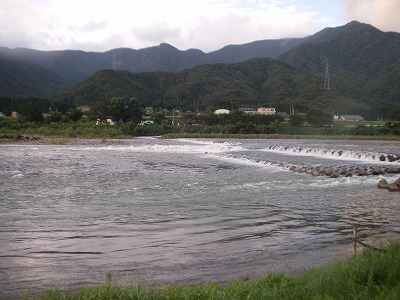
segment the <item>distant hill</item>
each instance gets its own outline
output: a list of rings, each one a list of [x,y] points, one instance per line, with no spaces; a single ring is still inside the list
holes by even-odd
[[[275,58],[286,51],[300,44],[305,39],[284,39],[282,40],[270,40],[258,41],[241,45],[233,45],[227,46],[217,51],[206,53],[196,49],[191,49],[184,51],[179,50],[172,46],[164,43],[157,46],[137,50],[133,49],[123,48],[114,49],[103,53],[97,52],[89,52],[69,50],[57,51],[39,51],[30,49],[18,48],[14,49],[4,48],[0,48],[0,53],[6,54],[11,57],[34,64],[54,72],[63,79],[66,85],[70,86],[77,83],[97,71],[105,69],[111,69],[114,67],[119,70],[127,70],[134,73],[159,71],[174,72],[193,67],[202,64],[225,63],[233,63],[243,61],[251,58],[266,57]]]
[[[27,62],[0,52],[0,95],[3,95],[11,97],[27,97],[33,95],[44,97],[54,97],[59,91],[67,88],[67,86],[59,76],[54,72],[29,62]]]
[[[393,104],[400,104],[400,88],[399,84],[400,70],[400,33],[388,32],[383,32],[370,25],[353,21],[343,26],[335,28],[327,28],[315,34],[302,44],[288,51],[280,56],[279,60],[313,74],[324,76],[326,64],[328,61],[330,84],[332,89],[343,85],[365,91],[369,95],[373,105],[382,113],[393,108]]]
[[[72,103],[76,105],[89,104],[99,101],[108,101],[114,97],[121,97],[127,99],[135,97],[142,106],[150,106],[155,100],[161,100],[169,106],[184,109],[204,109],[211,106],[216,107],[235,108],[246,106],[254,107],[260,105],[276,107],[280,111],[289,111],[290,105],[294,104],[298,111],[304,111],[315,105],[325,109],[334,110],[336,101],[345,102],[351,112],[366,113],[369,108],[364,106],[363,98],[351,97],[351,91],[344,89],[333,91],[323,90],[323,78],[309,74],[281,62],[271,59],[265,58],[263,59],[255,59],[235,64],[221,64],[203,65],[174,73],[159,72],[145,73],[131,73],[127,71],[117,71],[109,70],[99,71],[60,96],[57,101]]]

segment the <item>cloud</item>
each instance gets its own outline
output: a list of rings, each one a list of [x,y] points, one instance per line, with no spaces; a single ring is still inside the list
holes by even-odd
[[[320,29],[320,24],[314,21],[316,14],[311,11],[305,11],[300,7],[293,4],[296,1],[289,1],[291,5],[287,5],[288,1],[246,1],[248,5],[227,7],[220,11],[223,13],[216,15],[211,15],[203,14],[194,18],[188,27],[184,28],[182,35],[184,42],[183,48],[192,47],[208,51],[216,50],[228,44],[240,44],[250,42],[256,40],[286,38],[289,37],[303,37],[314,33]]]
[[[148,26],[139,28],[133,28],[132,31],[133,35],[139,40],[149,42],[156,44],[166,42],[175,42],[180,39],[180,34],[181,30],[178,28],[174,28],[164,22],[154,23]]]
[[[400,31],[399,13],[400,11],[400,0],[343,0],[347,10],[347,14],[346,14],[348,21],[356,20],[370,24],[384,31]]]
[[[228,44],[241,44],[256,40],[293,37],[303,37],[314,33],[330,25],[340,25],[333,17],[334,13],[318,0],[148,0],[144,1],[134,0],[0,0],[0,46],[17,47],[27,47],[42,50],[78,49],[96,51],[106,51],[113,48],[126,47],[138,49],[166,42],[180,49],[197,48],[207,52],[216,50]],[[364,2],[379,2],[366,0],[360,1],[331,0],[337,4],[345,1],[349,8],[354,1],[359,4]],[[389,3],[389,0],[379,0],[380,3]],[[398,11],[392,7],[392,11]]]
[[[82,31],[87,32],[92,32],[100,30],[106,27],[107,23],[106,21],[102,21],[98,22],[91,20],[93,21],[91,21],[87,23],[82,27]]]

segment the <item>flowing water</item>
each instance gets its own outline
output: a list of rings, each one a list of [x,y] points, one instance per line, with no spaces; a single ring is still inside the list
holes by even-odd
[[[399,162],[380,162],[379,154],[400,153],[400,142],[292,140],[221,140],[189,139],[167,140],[152,138],[139,138],[114,144],[28,145],[0,145],[0,298],[20,297],[23,292],[35,293],[50,287],[65,289],[81,287],[104,282],[109,271],[118,282],[156,284],[240,280],[241,276],[253,278],[269,272],[299,273],[308,268],[327,264],[351,255],[352,224],[357,224],[362,239],[372,241],[384,237],[400,238],[400,194],[376,188],[380,177],[392,181],[400,177],[392,174],[331,178],[290,172],[289,168],[294,165],[332,166],[389,165],[400,166]]]

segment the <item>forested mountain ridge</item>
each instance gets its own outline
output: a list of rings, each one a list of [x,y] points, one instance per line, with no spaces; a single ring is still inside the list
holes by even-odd
[[[41,97],[48,98],[55,96],[56,92],[67,88],[67,86],[59,76],[54,72],[39,66],[33,63],[30,63],[9,55],[0,52],[0,95],[4,95],[10,97],[27,97],[33,95],[40,95]]]
[[[310,37],[306,42],[301,45],[282,54],[279,59],[291,65],[310,71],[321,74],[325,71],[325,62],[329,62],[332,71],[352,71],[365,76],[372,77],[378,76],[386,72],[387,68],[400,61],[400,33],[390,32],[383,32],[370,25],[353,21],[344,26],[333,28],[327,28]]]
[[[400,87],[398,83],[400,75],[400,33],[390,32],[383,32],[370,25],[354,21],[344,26],[333,28],[327,28],[317,33],[302,44],[280,56],[279,60],[296,67],[304,71],[323,76],[326,71],[326,62],[328,65],[330,84],[333,89],[338,84],[363,90],[372,96],[371,98],[387,104],[400,102]]]
[[[201,65],[190,69],[172,73],[163,72],[141,73],[132,73],[125,71],[104,70],[96,73],[60,96],[58,101],[71,103],[77,105],[108,101],[116,96],[128,99],[135,97],[142,106],[149,106],[157,100],[161,100],[168,106],[191,110],[202,109],[209,107],[223,107],[231,109],[241,107],[270,106],[275,107],[280,111],[289,111],[290,106],[294,104],[298,111],[305,111],[310,107],[315,105],[330,110],[335,110],[339,102],[344,103],[348,111],[355,111],[366,114],[368,109],[362,102],[363,97],[350,97],[351,92],[342,88],[335,91],[328,91],[323,88],[323,78],[309,74],[276,60],[265,58],[263,59],[254,59],[235,64],[223,64]]]
[[[168,72],[175,72],[203,64],[226,63],[234,63],[253,58],[264,57],[276,58],[281,54],[303,42],[306,39],[280,39],[278,40],[267,40],[257,41],[241,45],[230,45],[216,51],[205,53],[197,49],[191,49],[182,51],[168,44],[163,43],[158,46],[150,47],[137,50],[126,48],[119,48],[104,52],[88,52],[73,50],[51,51],[43,51],[21,48],[11,49],[0,46],[0,55],[6,55],[25,62],[35,64],[40,67],[47,69],[57,74],[69,86],[77,83],[99,70],[114,68],[120,70],[127,70],[133,73],[161,71]]]

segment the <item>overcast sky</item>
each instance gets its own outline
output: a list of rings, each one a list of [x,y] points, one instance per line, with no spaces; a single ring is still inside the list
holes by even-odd
[[[106,51],[114,48],[125,47],[137,49],[168,43],[181,50],[195,48],[208,52],[219,49],[228,44],[241,44],[257,40],[307,36],[313,34],[326,27],[334,27],[343,25],[352,20],[356,20],[371,24],[383,31],[400,31],[400,22],[398,16],[400,9],[400,0],[218,0],[0,0],[0,46],[13,48],[23,47],[41,50],[53,50],[76,49],[87,51]]]

